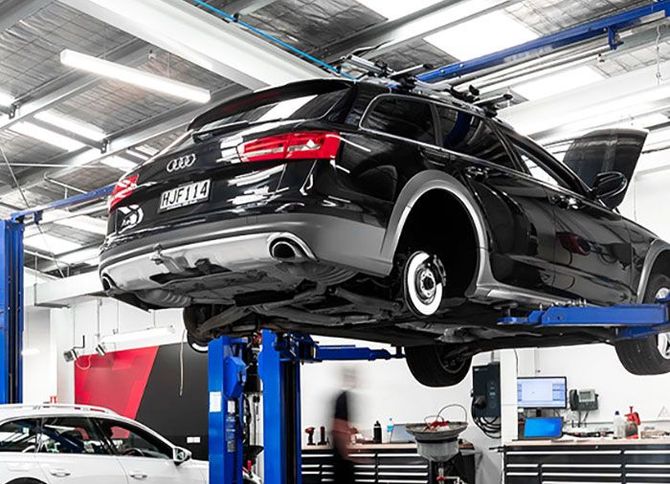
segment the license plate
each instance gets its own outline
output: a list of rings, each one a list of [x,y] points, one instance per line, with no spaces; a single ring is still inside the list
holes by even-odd
[[[171,210],[191,205],[205,201],[209,198],[210,184],[211,184],[209,179],[180,186],[176,188],[165,191],[161,195],[160,200],[159,211],[164,211]]]

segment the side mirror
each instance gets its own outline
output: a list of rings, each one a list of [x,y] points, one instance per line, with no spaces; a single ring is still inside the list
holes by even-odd
[[[612,171],[599,173],[595,177],[591,191],[592,195],[601,200],[610,208],[615,208],[619,203],[613,204],[611,199],[625,191],[628,185],[628,181],[623,173]]]
[[[180,465],[186,462],[192,458],[192,454],[189,450],[179,447],[175,447],[173,450],[173,461],[176,465]]]

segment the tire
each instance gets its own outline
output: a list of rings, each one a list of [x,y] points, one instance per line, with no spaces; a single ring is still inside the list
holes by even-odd
[[[199,335],[198,330],[199,326],[210,318],[213,312],[211,306],[201,305],[195,305],[184,308],[183,313],[183,320],[187,334],[187,341],[190,346],[197,351],[196,347],[206,347],[211,339],[203,336]]]
[[[468,374],[471,365],[472,357],[448,358],[445,356],[449,347],[445,345],[426,345],[428,346],[406,347],[405,352],[407,364],[414,378],[422,384],[429,387],[443,387],[456,385],[465,379]]]
[[[635,375],[654,375],[670,373],[670,333],[655,335],[644,338],[615,342],[615,348],[620,361],[626,370]],[[659,295],[670,290],[670,277],[663,274],[654,274],[649,279],[643,302],[648,303],[653,303]]]

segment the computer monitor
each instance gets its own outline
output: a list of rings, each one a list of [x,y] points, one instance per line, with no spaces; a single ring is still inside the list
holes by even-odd
[[[563,436],[563,417],[543,417],[541,418],[529,418],[525,420],[523,436],[524,439],[557,439]]]
[[[518,378],[517,385],[518,407],[526,409],[540,409],[544,408],[551,409],[562,409],[567,408],[567,382],[566,377],[532,377],[528,378]]]

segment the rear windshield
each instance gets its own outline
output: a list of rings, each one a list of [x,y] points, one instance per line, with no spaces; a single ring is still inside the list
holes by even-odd
[[[207,131],[231,124],[243,122],[250,123],[257,123],[292,120],[301,120],[316,119],[326,116],[339,102],[343,101],[351,90],[351,86],[338,83],[321,83],[301,89],[276,89],[259,92],[234,101],[221,109],[222,116],[208,122],[197,128],[197,132]]]

